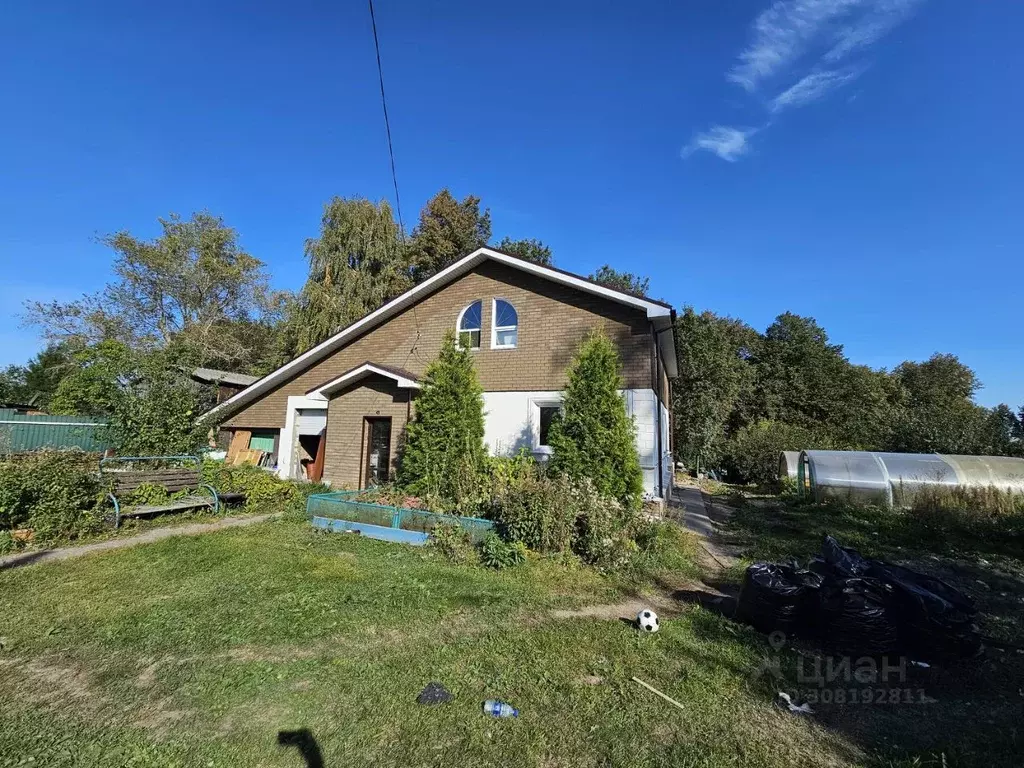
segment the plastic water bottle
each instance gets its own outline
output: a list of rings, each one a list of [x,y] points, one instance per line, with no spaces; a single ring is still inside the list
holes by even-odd
[[[518,717],[519,713],[517,709],[506,703],[499,700],[486,700],[483,704],[483,711],[485,714],[500,718],[511,717]]]

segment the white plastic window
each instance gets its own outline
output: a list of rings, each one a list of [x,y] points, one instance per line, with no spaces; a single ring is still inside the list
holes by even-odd
[[[493,305],[492,330],[492,348],[498,349],[505,348],[516,348],[518,339],[518,319],[516,310],[511,303],[502,299],[495,299]]]
[[[464,349],[479,349],[481,340],[482,316],[482,301],[477,301],[462,310],[459,316],[457,324],[457,337],[459,346]]]

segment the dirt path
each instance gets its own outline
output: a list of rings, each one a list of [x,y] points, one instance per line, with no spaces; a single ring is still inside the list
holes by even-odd
[[[231,528],[247,526],[263,522],[278,516],[277,513],[250,516],[228,517],[212,523],[199,523],[170,527],[152,529],[131,537],[108,540],[91,544],[54,549],[34,551],[0,557],[0,570],[8,569],[33,564],[65,560],[105,551],[120,549],[158,541],[172,537],[195,535]]]
[[[734,512],[726,505],[713,500],[698,488],[691,486],[677,486],[673,489],[670,506],[682,511],[682,524],[686,529],[700,537],[702,549],[707,557],[702,564],[716,570],[728,568],[738,562],[737,552],[721,544],[720,528]]]

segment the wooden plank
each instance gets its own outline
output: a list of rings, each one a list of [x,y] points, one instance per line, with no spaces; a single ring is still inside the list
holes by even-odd
[[[166,504],[150,505],[144,505],[127,509],[121,512],[121,517],[134,517],[188,509],[213,506],[213,499],[209,497],[191,497],[170,502]]]
[[[251,449],[246,449],[239,452],[234,463],[237,465],[258,465],[264,456],[266,454],[262,451]]]
[[[235,460],[239,452],[248,449],[251,436],[251,431],[247,430],[236,430],[233,434],[228,450],[226,458],[226,462],[229,466],[235,464]]]
[[[307,479],[312,482],[320,482],[322,478],[325,458],[326,434],[326,428],[320,432],[316,456],[313,463],[308,465],[307,474]]]
[[[168,483],[154,484],[144,483],[127,483],[115,485],[115,495],[123,495],[134,491],[143,486],[155,486],[163,489],[169,493],[175,493],[182,490],[198,488],[200,484],[196,482],[180,481]]]
[[[201,473],[197,470],[182,470],[184,471],[163,472],[159,473],[155,472],[150,472],[144,473],[140,472],[108,473],[105,475],[117,481],[150,482],[157,482],[196,478],[200,477]]]

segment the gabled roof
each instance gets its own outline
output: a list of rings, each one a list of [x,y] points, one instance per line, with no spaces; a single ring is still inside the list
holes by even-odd
[[[401,369],[385,367],[368,361],[351,369],[338,377],[308,391],[306,396],[327,398],[332,394],[370,375],[379,375],[394,380],[399,388],[412,389],[419,389],[418,375]]]
[[[678,375],[673,334],[659,332],[672,330],[674,311],[669,304],[605,286],[583,277],[556,268],[544,266],[487,247],[476,250],[367,315],[336,333],[323,342],[300,355],[209,411],[207,416],[243,405],[323,359],[350,341],[389,319],[428,295],[472,270],[485,261],[492,261],[643,311],[654,326],[667,373],[672,377]]]

